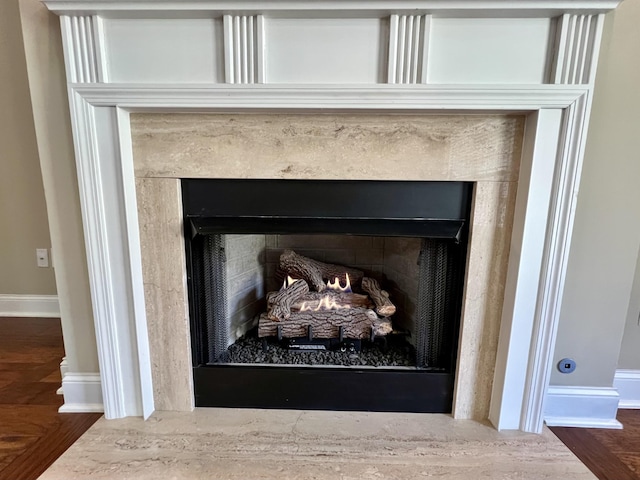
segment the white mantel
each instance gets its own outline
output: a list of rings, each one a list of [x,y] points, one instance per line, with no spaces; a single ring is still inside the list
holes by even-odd
[[[538,432],[542,427],[542,415],[558,321],[604,14],[617,5],[618,1],[586,0],[557,1],[403,0],[196,1],[48,0],[44,3],[61,18],[75,148],[106,417],[148,415],[154,410],[129,119],[130,112],[315,111],[471,112],[514,112],[528,114],[492,400],[490,419],[498,427]]]

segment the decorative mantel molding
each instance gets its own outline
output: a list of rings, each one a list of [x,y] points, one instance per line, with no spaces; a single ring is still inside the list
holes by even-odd
[[[497,111],[528,114],[505,301],[490,418],[497,428],[516,428],[537,433],[541,430],[565,275],[604,13],[617,5],[618,1],[405,0],[211,1],[48,0],[44,3],[61,17],[79,184],[106,416],[111,418],[152,413],[154,407],[144,297],[129,115],[133,111],[166,112],[280,111],[457,112],[487,113]]]
[[[102,14],[116,12],[190,12],[194,13],[215,11],[234,12],[258,11],[267,12],[328,12],[365,11],[379,13],[405,13],[417,16],[422,13],[435,12],[446,15],[461,14],[472,14],[479,17],[530,15],[555,16],[567,13],[578,12],[588,14],[604,13],[615,8],[621,0],[454,0],[381,0],[273,0],[267,1],[245,0],[189,0],[185,1],[167,0],[47,0],[45,3],[50,10],[58,14]]]
[[[427,111],[446,110],[454,112],[463,109],[510,111],[515,113],[543,108],[563,108],[573,103],[589,91],[585,88],[573,86],[538,85],[530,86],[483,86],[449,85],[445,86],[367,85],[314,86],[298,85],[286,85],[234,86],[225,84],[203,85],[170,85],[100,84],[84,85],[69,85],[72,90],[94,106],[118,106],[133,111],[143,111],[148,108],[154,108],[160,103],[178,110],[187,110],[211,107],[237,109],[285,108],[291,110],[336,108],[341,109],[377,109],[389,111]]]

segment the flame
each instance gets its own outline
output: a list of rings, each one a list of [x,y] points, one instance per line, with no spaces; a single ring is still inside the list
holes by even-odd
[[[284,281],[283,284],[282,289],[286,288],[294,283],[301,279],[294,279],[290,276],[287,276]]]
[[[350,305],[342,305],[333,298],[327,295],[328,296],[323,296],[315,307],[308,305],[306,301],[302,303],[300,308],[300,312],[309,311],[332,310],[350,308]]]
[[[307,302],[302,302],[302,306],[300,308],[300,312],[309,312],[307,311],[317,312],[321,310],[339,310],[345,308],[350,308],[349,305],[342,305],[336,301],[337,300],[327,295],[322,297],[316,306],[307,305]]]
[[[352,292],[349,275],[346,272],[346,283],[345,288],[341,286],[339,278],[335,276],[334,282],[328,281],[327,284],[327,288],[331,290],[339,291],[345,293],[350,293]]]

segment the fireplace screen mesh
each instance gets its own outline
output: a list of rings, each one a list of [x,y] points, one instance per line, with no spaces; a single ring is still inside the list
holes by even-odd
[[[227,348],[229,344],[228,335],[228,329],[223,327],[227,321],[227,296],[226,259],[224,243],[224,236],[219,234],[213,234],[202,237],[202,255],[199,255],[203,269],[203,288],[201,294],[204,301],[204,307],[207,349],[209,361],[225,361]]]
[[[447,242],[423,239],[419,262],[421,266],[418,293],[419,305],[418,310],[419,314],[416,331],[417,355],[417,365],[421,367],[436,367],[446,365],[452,353],[453,344],[452,340],[453,334],[452,328],[455,322],[451,319],[455,318],[459,294],[458,282],[461,259],[456,259],[455,249]]]

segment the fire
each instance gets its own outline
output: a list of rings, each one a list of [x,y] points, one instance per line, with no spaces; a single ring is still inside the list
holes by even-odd
[[[328,281],[327,284],[327,288],[333,292],[325,295],[318,300],[311,300],[303,301],[300,307],[300,312],[311,311],[321,311],[343,309],[351,308],[349,304],[341,304],[337,299],[341,293],[352,293],[351,285],[349,275],[345,274],[346,280],[346,284],[344,287],[341,285],[339,277],[335,277],[334,282]],[[295,279],[288,275],[284,280],[282,288],[285,289],[301,279]]]
[[[339,309],[350,308],[349,305],[342,305],[337,302],[335,298],[332,298],[328,295],[323,296],[315,307],[308,305],[306,301],[301,304],[300,310],[301,312],[308,311],[333,310]]]
[[[290,276],[287,276],[284,281],[283,283],[283,287],[281,288],[286,288],[293,284],[295,282],[301,279],[294,279]]]
[[[328,281],[327,284],[327,288],[331,290],[339,291],[345,293],[350,293],[352,292],[349,275],[346,272],[346,285],[343,287],[341,286],[339,278],[335,276],[334,282]]]

